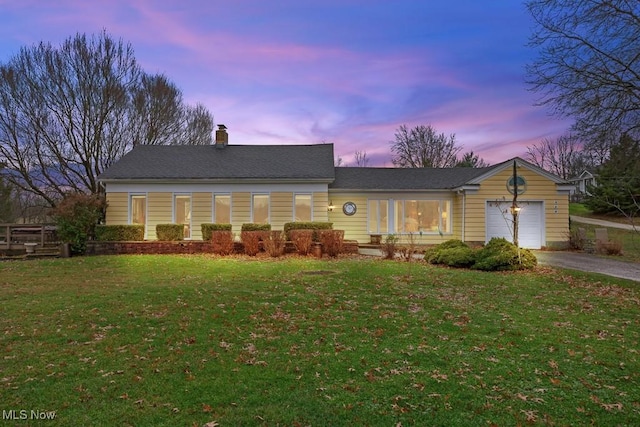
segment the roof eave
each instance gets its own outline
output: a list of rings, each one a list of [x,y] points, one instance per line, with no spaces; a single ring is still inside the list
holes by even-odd
[[[124,184],[128,183],[145,184],[188,184],[192,183],[205,184],[235,184],[239,183],[248,184],[267,184],[286,183],[290,184],[297,183],[310,183],[329,184],[333,182],[334,178],[226,178],[222,179],[208,178],[112,178],[99,180],[101,184],[110,184],[117,183]]]

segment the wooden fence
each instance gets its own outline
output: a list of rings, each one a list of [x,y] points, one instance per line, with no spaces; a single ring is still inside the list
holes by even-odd
[[[21,249],[25,247],[25,243],[38,243],[41,247],[59,244],[56,233],[56,226],[52,224],[0,224],[0,249]]]

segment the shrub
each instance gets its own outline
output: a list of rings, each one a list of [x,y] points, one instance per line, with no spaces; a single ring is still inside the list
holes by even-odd
[[[600,254],[609,255],[622,255],[622,244],[620,241],[616,241],[610,240],[612,241],[605,241],[607,242],[599,241],[596,242],[596,252]]]
[[[243,245],[244,253],[249,256],[255,256],[260,250],[260,242],[265,236],[265,231],[241,231],[241,240]]]
[[[202,223],[201,226],[202,233],[202,237],[204,241],[210,241],[212,237],[212,231],[232,231],[232,224],[220,223]]]
[[[319,236],[318,231],[323,230],[331,230],[334,223],[328,222],[312,221],[314,222],[290,222],[284,224],[284,230],[288,239],[293,240],[291,236],[290,232],[294,230],[313,230],[313,241],[319,241]]]
[[[398,248],[398,244],[399,238],[393,234],[390,234],[385,237],[381,247],[384,259],[393,259]]]
[[[271,225],[269,224],[247,223],[244,223],[241,227],[241,231],[270,231],[271,229]]]
[[[412,232],[407,235],[407,243],[399,246],[398,249],[401,259],[402,259],[408,262],[412,261],[415,253],[416,253],[416,247],[415,236]]]
[[[233,253],[234,247],[234,237],[233,233],[229,230],[213,230],[211,235],[212,249],[213,253],[224,256]]]
[[[531,251],[517,247],[503,238],[493,238],[482,248],[476,252],[476,261],[472,268],[487,271],[520,270],[535,268],[537,261],[535,256]]]
[[[585,249],[587,242],[586,230],[582,227],[578,227],[570,230],[568,236],[568,242],[571,249],[579,250],[581,251]]]
[[[319,236],[324,252],[328,254],[331,257],[335,257],[342,252],[343,243],[344,239],[344,230],[319,230]]]
[[[184,239],[184,224],[156,224],[156,235],[158,240],[163,241],[179,241]]]
[[[102,195],[89,195],[78,193],[72,193],[66,195],[63,199],[52,212],[57,226],[57,233],[59,238],[65,243],[69,243],[71,252],[75,254],[83,254],[86,250],[86,242],[95,236],[95,228],[98,223],[104,216],[104,212],[106,208],[106,201]]]
[[[96,240],[101,241],[144,241],[144,225],[134,225],[97,225],[95,231]]]
[[[302,229],[297,229],[289,231],[290,239],[294,245],[298,254],[302,255],[306,255],[310,252],[313,241],[314,230]]]
[[[269,231],[264,237],[263,245],[266,252],[272,257],[279,257],[284,254],[286,241],[285,237],[285,233],[282,231]]]
[[[465,242],[457,239],[452,239],[444,242],[440,244],[430,248],[425,251],[425,260],[433,264],[442,264],[438,259],[441,252],[446,250],[458,248],[470,248]]]
[[[467,246],[465,247],[459,247],[444,249],[440,251],[436,259],[430,262],[436,264],[443,264],[451,267],[464,268],[471,267],[475,262],[475,251]]]

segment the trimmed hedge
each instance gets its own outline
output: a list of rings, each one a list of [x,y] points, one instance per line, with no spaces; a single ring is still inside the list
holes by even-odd
[[[290,231],[297,230],[313,230],[313,240],[318,242],[319,238],[317,231],[322,230],[331,230],[333,227],[333,223],[329,222],[312,221],[312,222],[300,222],[290,222],[284,224],[284,231],[286,235],[288,240],[292,240],[290,235]]]
[[[323,252],[327,253],[331,257],[337,257],[341,252],[342,254],[344,239],[344,230],[321,230],[317,231],[320,235],[319,236],[322,246]]]
[[[144,225],[97,225],[95,231],[96,241],[144,241]]]
[[[246,223],[243,223],[241,227],[241,231],[270,231],[271,229],[271,224]]]
[[[212,244],[212,249],[215,254],[222,255],[224,256],[233,253],[234,247],[234,237],[233,233],[229,230],[215,230],[211,232],[211,236],[210,240]]]
[[[211,240],[213,231],[232,231],[232,224],[222,223],[202,223],[201,226],[202,236],[203,240],[207,241]]]
[[[179,241],[184,239],[184,225],[180,224],[157,224],[156,227],[156,232],[157,240],[162,241]]]

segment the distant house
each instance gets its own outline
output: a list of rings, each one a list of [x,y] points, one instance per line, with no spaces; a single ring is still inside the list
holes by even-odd
[[[568,231],[568,200],[572,185],[518,157],[486,168],[418,168],[414,169],[334,167],[333,144],[299,145],[230,145],[225,128],[216,131],[216,144],[211,146],[138,146],[124,156],[99,177],[105,187],[108,204],[106,224],[144,224],[146,239],[156,240],[155,227],[162,222],[184,224],[186,239],[202,240],[201,223],[231,223],[237,233],[243,223],[270,223],[273,229],[282,229],[285,223],[295,221],[331,221],[336,229],[345,230],[345,238],[367,244],[375,236],[397,235],[405,241],[411,234],[417,243],[432,244],[455,238],[474,243],[485,243],[493,237],[512,239],[513,163],[517,169],[520,246],[532,248],[564,244]]]
[[[572,200],[582,200],[586,194],[586,196],[590,196],[589,188],[595,187],[597,185],[596,178],[593,173],[585,169],[581,174],[575,177],[568,179],[568,182],[572,184],[574,187],[572,190]]]

